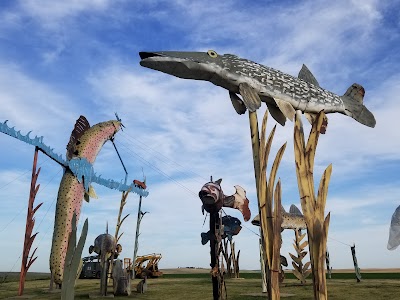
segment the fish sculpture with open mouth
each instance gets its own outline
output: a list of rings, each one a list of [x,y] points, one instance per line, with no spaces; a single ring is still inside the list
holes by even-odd
[[[283,126],[287,118],[293,121],[296,110],[301,110],[309,121],[313,122],[317,114],[322,110],[326,113],[340,113],[351,117],[360,123],[373,128],[376,123],[374,116],[363,104],[365,89],[357,83],[352,84],[342,96],[337,95],[320,87],[318,81],[304,64],[297,78],[277,70],[231,54],[218,55],[213,49],[206,52],[184,52],[172,51],[150,52],[140,52],[140,65],[181,78],[208,81],[229,91],[230,98],[235,109],[238,114],[244,114],[247,110],[254,112],[261,106],[261,102],[265,102],[272,117]]]
[[[246,192],[241,186],[237,185],[234,186],[236,190],[235,194],[228,196],[224,195],[221,186],[222,178],[214,182],[209,182],[204,185],[199,193],[199,196],[203,204],[202,209],[210,213],[219,211],[223,207],[228,207],[232,208],[237,209],[241,212],[245,221],[249,220],[251,216],[251,212],[249,208],[249,201],[246,196]]]

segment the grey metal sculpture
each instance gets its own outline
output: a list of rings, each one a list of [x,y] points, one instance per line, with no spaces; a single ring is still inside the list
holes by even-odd
[[[393,214],[391,219],[391,223],[389,233],[389,237],[387,247],[388,250],[395,250],[400,244],[400,206],[398,206]]]
[[[108,233],[108,227],[107,229],[107,233],[99,235],[95,240],[93,245],[89,246],[89,252],[90,254],[94,252],[100,256],[101,276],[100,288],[100,292],[102,296],[107,296],[107,274],[109,267],[109,260],[113,261],[114,258],[117,258],[119,253],[122,252],[122,246],[116,243],[115,237]]]
[[[304,217],[300,210],[293,204],[290,207],[289,212],[286,212],[284,208],[282,206],[281,211],[282,219],[281,230],[288,229],[300,230],[305,229],[307,228]],[[252,224],[256,226],[260,226],[260,218],[258,214],[251,222]]]
[[[350,86],[344,95],[339,96],[320,87],[318,81],[304,64],[297,78],[254,62],[231,54],[218,55],[215,51],[211,50],[207,52],[176,52],[172,51],[162,52],[139,52],[141,58],[140,65],[182,78],[209,81],[228,90],[233,105],[238,114],[244,114],[247,108],[251,113],[261,106],[261,101],[266,103],[271,114],[278,123],[284,125],[287,118],[293,121],[296,109],[303,111],[310,122],[314,119],[316,114],[322,110],[326,113],[332,113],[337,112],[351,117],[363,124],[370,127],[374,127],[376,123],[374,116],[363,104],[363,98],[366,90],[360,85],[355,83]],[[241,94],[242,100],[236,95]]]

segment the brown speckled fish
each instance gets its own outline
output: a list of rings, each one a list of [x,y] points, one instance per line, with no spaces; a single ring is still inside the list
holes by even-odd
[[[55,220],[50,260],[50,269],[55,283],[60,284],[62,283],[65,258],[71,226],[73,212],[75,211],[78,220],[83,199],[89,201],[89,196],[96,197],[93,189],[90,186],[89,191],[85,193],[83,181],[79,182],[72,172],[67,168],[61,181],[58,193],[55,216]],[[100,123],[91,127],[84,116],[80,116],[76,123],[69,142],[67,146],[67,160],[78,157],[85,158],[92,164],[93,164],[99,152],[106,141],[110,140],[121,127],[120,121],[114,120]]]

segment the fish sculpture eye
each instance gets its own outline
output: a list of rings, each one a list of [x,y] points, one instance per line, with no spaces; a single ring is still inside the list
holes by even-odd
[[[210,57],[215,58],[219,55],[213,50],[208,50],[207,53]]]

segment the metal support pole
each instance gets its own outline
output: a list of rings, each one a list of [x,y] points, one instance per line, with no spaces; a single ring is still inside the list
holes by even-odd
[[[138,239],[139,235],[140,227],[141,220],[145,214],[146,213],[142,213],[141,208],[142,200],[142,196],[140,196],[139,201],[138,212],[137,217],[137,221],[135,239],[134,252],[132,264],[132,271],[131,278],[134,279],[135,279],[135,275],[136,276],[134,268],[137,255],[138,247]],[[144,182],[145,184],[145,179]]]
[[[217,245],[215,237],[215,228],[219,218],[219,213],[217,212],[211,212],[210,215],[210,245],[211,263],[210,265],[213,271],[216,266],[217,266]],[[218,274],[212,274],[213,298],[215,300],[219,300],[219,291]]]
[[[361,281],[361,277],[360,268],[358,266],[356,255],[355,249],[355,245],[354,243],[352,247],[351,245],[351,249],[353,261],[355,270],[355,274],[356,276],[357,282],[359,282]]]

